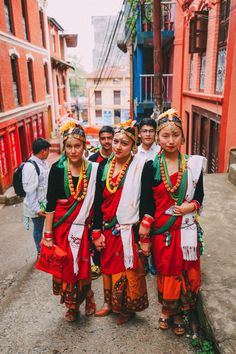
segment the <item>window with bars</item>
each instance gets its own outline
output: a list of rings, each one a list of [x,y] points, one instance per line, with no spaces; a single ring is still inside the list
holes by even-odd
[[[95,91],[95,105],[101,105],[102,103],[102,92],[100,91]]]
[[[226,61],[226,49],[227,45],[228,29],[229,24],[230,6],[230,0],[221,0],[220,7],[219,25],[218,46],[217,60],[216,77],[216,87],[215,89],[217,93],[222,93],[224,90],[225,69]]]
[[[189,53],[201,53],[206,51],[207,40],[208,22],[208,11],[196,11],[193,18],[192,18],[190,22],[189,43]]]
[[[44,23],[44,15],[42,10],[40,10],[39,13],[40,24],[41,36],[41,41],[44,48],[46,48],[45,34]]]
[[[200,78],[200,83],[199,87],[203,92],[204,88],[205,82],[205,77],[206,61],[206,52],[204,52],[203,54],[202,52],[201,59]]]
[[[53,52],[56,52],[56,38],[55,34],[52,34],[52,48]]]
[[[18,58],[15,56],[11,56],[11,65],[12,75],[13,87],[13,91],[15,103],[16,106],[19,106],[21,103],[20,91],[19,86],[19,77],[18,62]]]
[[[190,60],[190,65],[189,80],[189,89],[192,90],[193,86],[193,55],[191,55]]]
[[[114,111],[114,124],[119,124],[121,121],[121,110],[119,109],[115,110]]]
[[[49,94],[50,94],[49,84],[48,71],[48,66],[46,62],[44,65],[44,75],[45,83],[46,93]]]
[[[66,81],[64,76],[64,74],[62,78],[63,84],[63,95],[64,101],[68,100],[66,98]]]
[[[25,39],[28,40],[29,40],[29,33],[28,28],[27,13],[26,2],[25,0],[21,0],[22,14],[23,27]]]
[[[34,83],[33,76],[33,63],[31,59],[27,61],[28,77],[29,83],[30,97],[31,101],[35,101]]]
[[[95,114],[96,118],[102,118],[102,110],[95,110]]]
[[[4,0],[4,8],[6,23],[7,32],[13,33],[13,25],[12,16],[11,1],[9,0]]]
[[[121,92],[117,90],[113,92],[114,96],[114,105],[120,105],[121,103]]]

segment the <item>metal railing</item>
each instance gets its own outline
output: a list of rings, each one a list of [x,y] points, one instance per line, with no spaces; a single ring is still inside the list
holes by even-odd
[[[153,103],[154,101],[154,75],[152,74],[142,74],[144,75],[140,75],[140,102],[143,103]],[[163,102],[171,102],[172,98],[172,90],[173,74],[163,74],[162,77],[162,90]]]

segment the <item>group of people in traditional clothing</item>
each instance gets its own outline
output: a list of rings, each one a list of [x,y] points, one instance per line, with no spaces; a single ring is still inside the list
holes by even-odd
[[[194,309],[200,284],[200,256],[202,249],[202,231],[198,222],[198,216],[203,200],[203,172],[206,158],[199,156],[188,156],[180,152],[180,148],[184,141],[182,121],[174,109],[170,109],[159,116],[157,122],[148,118],[142,125],[139,132],[133,121],[101,132],[100,139],[105,138],[102,150],[88,160],[84,157],[86,153],[86,138],[83,128],[74,121],[69,121],[60,127],[63,138],[64,154],[51,168],[49,175],[46,212],[46,218],[43,242],[49,249],[55,244],[66,252],[61,277],[53,276],[53,293],[60,296],[67,309],[65,317],[69,321],[74,321],[78,318],[80,306],[85,299],[85,315],[106,316],[112,312],[117,314],[116,323],[122,325],[131,319],[136,312],[145,310],[148,306],[148,296],[143,258],[150,256],[151,248],[157,274],[158,301],[163,305],[159,323],[160,328],[164,330],[172,327],[176,336],[186,333],[181,311]],[[99,265],[102,274],[104,293],[104,303],[101,309],[96,309],[94,294],[91,287],[91,242],[100,256]],[[141,147],[137,148],[139,133],[144,135]],[[110,147],[112,143],[112,154]]]

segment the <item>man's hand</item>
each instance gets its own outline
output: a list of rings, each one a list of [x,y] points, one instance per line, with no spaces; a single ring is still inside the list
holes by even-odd
[[[45,217],[46,215],[46,213],[44,211],[40,210],[37,214],[41,217]]]

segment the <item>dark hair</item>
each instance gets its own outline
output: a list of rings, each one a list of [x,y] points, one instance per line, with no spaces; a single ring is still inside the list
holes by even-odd
[[[36,141],[35,139],[32,145],[32,150],[34,155],[37,155],[40,151],[44,149],[48,149],[51,145],[46,139],[41,138],[37,138]]]
[[[155,120],[151,118],[143,118],[141,122],[140,121],[139,130],[145,125],[153,127],[156,131],[157,127],[157,124]]]
[[[99,138],[101,134],[104,133],[109,133],[113,135],[114,137],[114,129],[110,126],[104,126],[100,129],[99,134]]]

